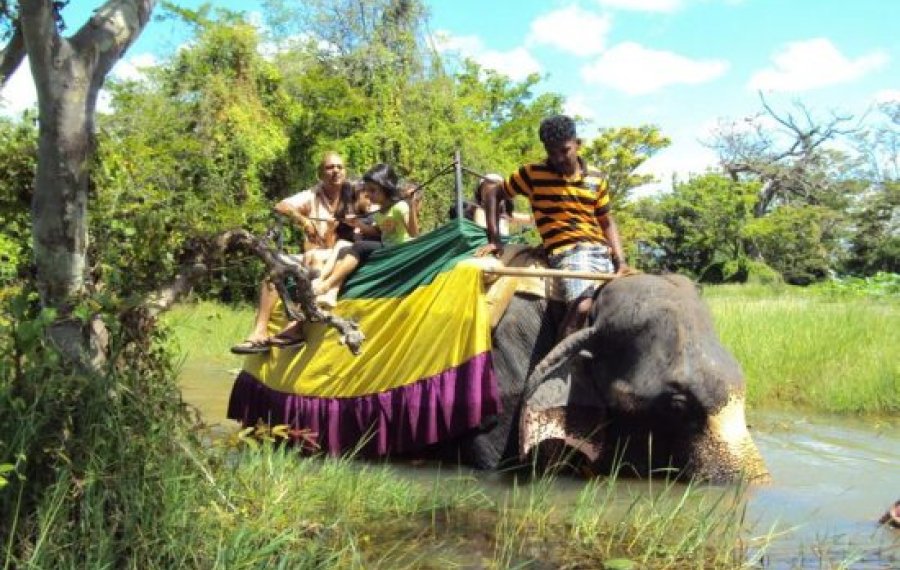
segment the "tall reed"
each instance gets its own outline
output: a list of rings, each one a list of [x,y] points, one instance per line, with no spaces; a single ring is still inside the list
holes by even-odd
[[[897,355],[900,344],[900,303],[896,298],[828,297],[785,287],[778,289],[726,286],[716,286],[703,289],[722,339],[742,365],[747,378],[749,403],[754,406],[767,407],[798,406],[833,413],[892,414],[900,413],[900,359]]]

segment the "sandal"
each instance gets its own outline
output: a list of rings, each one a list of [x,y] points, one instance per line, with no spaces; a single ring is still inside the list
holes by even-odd
[[[269,338],[258,341],[245,340],[240,343],[233,346],[229,349],[232,353],[240,355],[253,354],[262,354],[270,352],[271,348],[269,344]]]
[[[306,343],[306,340],[303,336],[287,335],[280,333],[270,337],[264,341],[267,348],[272,347],[282,349],[300,346]]]

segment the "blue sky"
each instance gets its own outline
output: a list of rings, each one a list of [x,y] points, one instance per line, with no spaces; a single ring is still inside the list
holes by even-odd
[[[900,100],[900,36],[895,29],[900,19],[899,0],[425,0],[431,14],[429,29],[449,60],[466,55],[517,80],[534,71],[545,77],[538,89],[561,93],[567,98],[567,111],[589,119],[580,134],[589,139],[599,127],[632,126],[653,122],[674,142],[644,167],[667,182],[673,173],[699,172],[714,163],[714,155],[700,143],[721,120],[739,120],[760,111],[760,90],[777,110],[790,111],[799,100],[817,117],[827,118],[832,111],[861,116],[878,101]],[[184,38],[168,24],[153,21],[114,72],[123,75],[134,74],[141,63],[153,62],[173,52]],[[7,114],[27,105],[28,77],[19,77],[3,90]],[[66,12],[72,30],[78,28],[98,1],[72,0]],[[252,12],[258,9],[258,2],[218,0],[211,4]],[[185,0],[184,5],[195,6],[201,2]]]

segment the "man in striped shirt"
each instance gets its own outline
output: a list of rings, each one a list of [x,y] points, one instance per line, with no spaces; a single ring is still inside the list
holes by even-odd
[[[599,171],[588,166],[578,154],[580,146],[574,121],[569,116],[558,115],[545,118],[540,124],[539,135],[548,156],[543,162],[523,165],[504,182],[485,189],[485,205],[489,243],[480,253],[501,253],[502,249],[497,222],[498,200],[519,194],[528,198],[550,267],[563,270],[624,274],[628,272],[616,225],[611,213],[607,181]],[[564,278],[563,289],[569,308],[561,328],[562,337],[582,327],[588,319],[596,281]]]

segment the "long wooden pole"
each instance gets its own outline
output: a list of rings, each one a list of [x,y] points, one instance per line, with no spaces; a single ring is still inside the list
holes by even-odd
[[[598,273],[583,271],[574,271],[554,269],[523,267],[499,267],[495,268],[483,268],[482,272],[494,275],[501,275],[531,277],[553,277],[573,279],[578,279],[608,281],[616,278],[616,274],[602,273]]]

